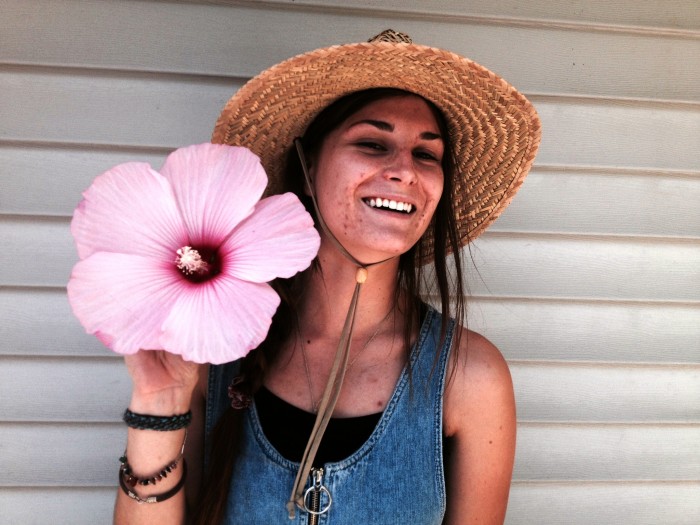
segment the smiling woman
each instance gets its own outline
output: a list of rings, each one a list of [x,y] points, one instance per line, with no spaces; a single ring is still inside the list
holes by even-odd
[[[509,84],[474,62],[446,51],[412,44],[407,36],[389,30],[370,42],[322,49],[298,56],[262,72],[231,98],[216,124],[212,142],[246,146],[259,155],[270,178],[266,194],[294,191],[313,216],[322,239],[317,259],[308,271],[272,283],[282,300],[266,339],[242,360],[214,366],[197,366],[165,352],[140,352],[126,359],[135,384],[130,410],[167,424],[190,408],[193,416],[184,452],[192,474],[183,491],[181,473],[140,490],[138,499],[160,501],[154,505],[137,505],[128,491],[118,493],[116,523],[184,523],[189,507],[191,519],[198,524],[350,523],[502,523],[506,510],[515,445],[515,410],[509,370],[498,350],[484,338],[459,326],[464,300],[459,249],[482,232],[508,204],[532,164],[539,141],[539,119],[529,102]],[[129,462],[134,476],[146,479],[163,464],[170,465],[183,446],[184,430],[157,432],[131,427],[128,431]],[[419,293],[425,263],[432,263],[442,312],[422,302]]]

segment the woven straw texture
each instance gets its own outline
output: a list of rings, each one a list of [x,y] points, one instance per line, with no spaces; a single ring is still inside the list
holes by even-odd
[[[532,104],[512,86],[491,71],[468,59],[444,50],[403,42],[405,36],[392,32],[389,37],[393,42],[374,41],[319,49],[291,58],[264,71],[244,85],[227,103],[216,124],[212,139],[216,143],[246,146],[260,156],[270,180],[266,194],[279,193],[285,158],[295,138],[303,135],[305,129],[321,110],[336,99],[351,92],[378,87],[392,87],[415,93],[434,103],[444,114],[448,124],[455,168],[453,198],[456,219],[462,246],[479,236],[506,207],[521,185],[534,160],[540,139],[540,121]],[[433,254],[433,237],[428,231],[422,240],[425,261]]]

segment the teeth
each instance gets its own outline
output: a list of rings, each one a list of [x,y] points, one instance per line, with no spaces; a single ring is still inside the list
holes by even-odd
[[[393,200],[377,198],[371,198],[365,201],[367,203],[372,207],[379,208],[385,208],[393,210],[400,211],[405,213],[409,213],[413,210],[413,205],[411,204]]]

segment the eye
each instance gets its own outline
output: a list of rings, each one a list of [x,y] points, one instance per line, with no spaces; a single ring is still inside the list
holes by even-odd
[[[442,160],[440,156],[433,152],[428,150],[419,150],[414,152],[414,156],[419,159],[429,161],[440,163]]]
[[[380,152],[386,151],[386,149],[381,143],[370,141],[361,141],[356,144],[361,148],[370,150]]]

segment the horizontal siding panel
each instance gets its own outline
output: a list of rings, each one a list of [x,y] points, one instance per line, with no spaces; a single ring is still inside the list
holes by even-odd
[[[624,0],[612,4],[602,1],[580,0],[570,0],[566,2],[551,2],[551,0],[537,0],[526,2],[515,0],[471,0],[467,3],[462,0],[424,0],[414,3],[409,3],[404,0],[374,0],[370,1],[354,0],[291,0],[296,5],[312,6],[318,8],[334,7],[342,9],[385,10],[426,15],[475,16],[506,21],[512,19],[538,21],[559,21],[584,25],[589,24],[621,25],[625,26],[700,30],[700,15],[694,0],[677,0],[661,3],[655,0]],[[277,4],[281,6],[290,5],[290,0],[251,0],[262,5]]]
[[[635,102],[571,99],[564,101],[531,97],[542,120],[543,137],[537,159],[539,164],[593,166],[697,171],[700,166],[700,149],[696,146],[700,138],[700,105],[658,105]]]
[[[468,327],[485,335],[511,360],[539,360],[656,363],[700,363],[700,305],[684,304],[645,304],[587,301],[541,300],[473,297],[468,299]],[[95,337],[86,334],[71,312],[64,289],[0,288],[0,318],[7,320],[0,325],[0,355],[57,356],[105,356],[108,351]],[[610,325],[605,331],[599,328]]]
[[[489,338],[511,360],[542,360],[655,363],[700,363],[700,304],[637,303],[621,302],[472,297],[467,299],[467,326]]]
[[[294,39],[279,39],[280,35],[288,33],[291,26],[303,20],[323,31],[324,25],[304,12],[294,12],[236,6],[194,5],[182,1],[176,5],[160,1],[103,2],[99,0],[35,0],[30,4],[21,0],[5,0],[11,7],[7,11],[1,56],[2,62],[69,67],[77,66],[125,70],[153,71],[233,76],[252,76],[264,67],[314,47],[304,45],[320,37],[316,31],[303,31],[298,25]],[[330,17],[325,20],[336,22],[343,17]],[[42,38],[37,39],[37,30]]]
[[[70,216],[81,198],[81,194],[92,182],[97,175],[118,164],[134,161],[150,163],[156,170],[162,166],[166,153],[156,153],[134,149],[126,151],[117,150],[62,147],[9,146],[0,144],[0,184],[3,196],[0,202],[0,214],[12,214],[52,216]]]
[[[23,355],[35,357],[44,356],[106,356],[110,354],[96,338],[87,334],[72,313],[64,289],[16,289],[0,287],[0,319],[4,320],[0,325],[0,355]]]
[[[592,237],[568,237],[487,233],[468,248],[465,257],[470,267],[467,280],[471,294],[485,296],[595,298],[680,301],[697,301],[700,293],[700,242]]]
[[[583,481],[656,480],[695,481],[700,480],[700,456],[698,446],[700,442],[700,425],[599,425],[535,424],[525,423],[519,425],[514,472],[514,481]]]
[[[112,512],[117,491],[116,486],[108,488],[8,488],[0,489],[0,508],[2,508],[2,523],[9,525],[45,525],[49,523],[53,525],[90,525],[107,524],[112,522]]]
[[[700,518],[700,483],[661,483],[531,484],[515,483],[511,488],[506,525],[529,525],[535,524],[558,525],[624,524],[645,525],[696,525]],[[53,525],[91,525],[111,523],[116,488],[41,488],[0,489],[0,506],[3,510],[3,524],[45,525],[49,515]]]
[[[617,173],[589,171],[535,169],[528,177],[516,199],[494,225],[492,231],[624,234],[655,236],[700,236],[700,175],[668,173]],[[158,170],[165,158],[165,153],[144,152],[136,149],[128,151],[101,149],[0,146],[0,162],[4,167],[0,175],[4,198],[0,202],[0,214],[71,215],[83,191],[98,174],[120,163],[131,161],[148,162]]]
[[[606,173],[586,171],[545,171],[535,169],[528,177],[512,203],[493,226],[491,231],[502,231],[615,234],[654,236],[692,236],[700,239],[700,173],[687,175],[660,172],[656,173]]]
[[[519,420],[524,421],[567,422],[659,422],[700,421],[700,367],[618,367],[513,363],[511,367],[517,399]],[[0,421],[79,422],[118,422],[129,401],[131,383],[122,359],[57,359],[1,358],[0,363],[0,396],[5,404]],[[56,389],[56,384],[63,385],[61,389]]]
[[[170,148],[209,141],[214,124],[225,102],[241,86],[232,81],[169,79],[146,77],[125,77],[109,74],[98,76],[41,72],[0,71],[0,112],[3,116],[3,125],[0,129],[0,140],[50,142]]]
[[[111,487],[116,485],[119,463],[118,459],[123,453],[126,441],[126,432],[124,424],[80,424],[0,423],[0,470],[4,474],[0,482],[0,487],[37,487],[41,486],[74,487]]]
[[[558,525],[697,525],[700,521],[700,483],[591,483],[587,484],[543,483],[514,483],[511,489],[505,525],[531,525],[535,524]]]
[[[515,481],[558,480],[564,481],[585,480],[591,481],[632,480],[700,480],[700,458],[697,453],[697,444],[700,439],[700,426],[636,426],[612,425],[594,426],[572,425],[526,425],[520,425],[514,477]],[[118,458],[123,451],[126,435],[123,424],[40,424],[0,423],[0,441],[3,453],[0,457],[0,468],[4,474],[0,487],[15,486],[113,486],[118,466]]]
[[[0,70],[0,113],[4,116],[0,141],[46,141],[91,144],[170,148],[209,140],[213,126],[224,103],[238,87],[233,82],[200,78],[191,82],[145,77],[63,75],[56,72]],[[640,103],[532,97],[542,119],[544,135],[538,159],[542,165],[601,166],[694,171],[700,166],[700,149],[696,148],[700,132],[700,105]]]
[[[131,382],[122,359],[116,357],[104,359],[58,359],[0,358],[0,394],[4,407],[0,417],[1,422],[77,422],[82,423],[119,422],[130,400]]]
[[[10,217],[0,217],[0,238],[9,250],[0,250],[0,267],[9,269],[9,273],[0,279],[0,286],[10,285],[55,286],[66,286],[73,266],[77,260],[77,254],[69,228],[69,221],[65,219],[52,219],[32,218],[32,220]]]
[[[483,24],[478,21],[441,19],[429,22],[423,17],[403,16],[405,5],[391,13],[372,10],[329,11],[274,7],[267,2],[259,6],[230,6],[159,2],[117,2],[49,0],[27,2],[13,0],[6,12],[1,44],[0,63],[7,63],[188,73],[223,76],[250,77],[266,67],[296,54],[327,45],[364,41],[389,26],[407,32],[419,43],[449,49],[487,65],[526,92],[539,92],[700,101],[699,73],[700,38],[662,37],[653,33],[598,32],[572,31],[539,23],[522,26],[507,23]],[[279,38],[288,33],[294,27],[294,38]],[[504,52],[502,42],[518,52]],[[51,25],[41,24],[43,19],[51,19]],[[124,38],[124,28],[128,28],[129,38]],[[467,7],[460,7],[459,12],[469,12]],[[45,31],[59,26],[62,31]],[[673,11],[656,6],[655,10]]]
[[[578,238],[497,234],[493,233],[476,240],[470,248],[472,259],[480,272],[469,275],[470,292],[476,295],[491,295],[612,298],[696,301],[700,290],[700,243],[687,241],[622,240],[615,238]],[[0,285],[21,286],[65,286],[77,257],[66,219],[32,219],[6,217],[0,220],[0,236],[5,242],[5,249],[0,254],[0,264],[4,269]]]
[[[684,367],[632,366],[614,366],[530,363],[517,362],[510,364],[517,401],[519,421],[566,422],[695,422],[700,424],[700,365]]]
[[[632,524],[637,525],[696,525],[700,518],[700,483],[662,483],[530,484],[515,483],[511,488],[506,525],[530,525],[534,523],[552,525]],[[41,488],[0,489],[0,506],[3,510],[4,524],[45,525],[47,516],[51,516],[51,523],[58,525],[91,525],[111,522],[116,488]]]

